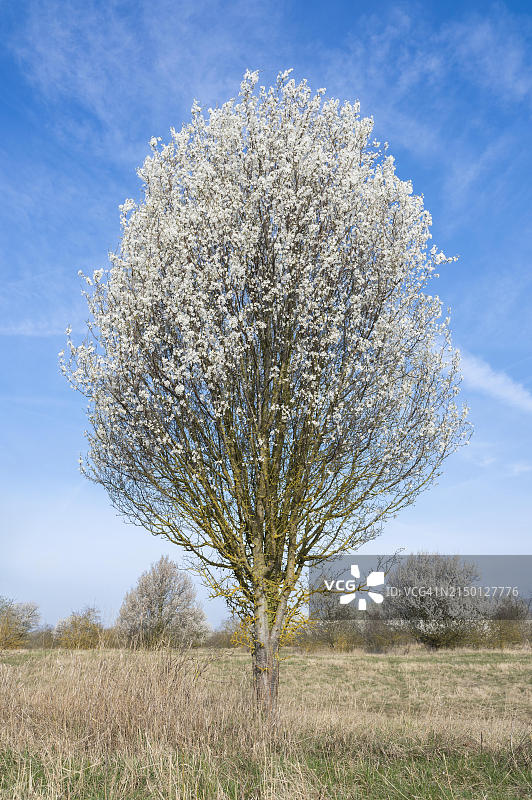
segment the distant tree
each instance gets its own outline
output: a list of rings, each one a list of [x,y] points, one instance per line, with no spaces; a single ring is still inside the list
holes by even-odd
[[[14,601],[4,597],[0,597],[0,649],[10,649],[22,647],[27,643],[27,638],[31,631],[38,625],[39,620],[39,616],[38,606],[33,603],[15,603]]]
[[[208,632],[208,627],[204,613],[197,604],[195,587],[187,574],[177,568],[177,564],[165,555],[147,571],[141,575],[135,588],[128,592],[125,597],[119,613],[118,627],[126,637],[129,644],[135,646],[152,647],[162,644],[170,644],[197,643],[202,641]]]
[[[491,617],[489,634],[487,643],[501,648],[529,642],[532,634],[530,622],[531,600],[511,595],[501,597],[495,605]]]
[[[99,646],[103,632],[103,626],[100,619],[99,611],[93,607],[87,607],[78,612],[74,612],[67,618],[60,621],[56,626],[55,635],[56,641],[59,646],[69,649],[92,649]]]
[[[511,595],[509,596],[502,596],[494,606],[492,617],[493,620],[512,621],[522,621],[530,619],[532,601]]]
[[[48,624],[44,624],[37,627],[28,634],[27,641],[27,646],[32,649],[52,649],[56,643],[56,639],[53,626]]]
[[[205,646],[212,647],[226,648],[238,645],[238,636],[241,626],[241,621],[235,617],[229,617],[220,624],[218,628],[212,631],[205,641]]]
[[[339,605],[338,594],[334,592],[313,593],[311,600],[311,611],[308,625],[305,632],[305,638],[310,642],[325,645],[334,649],[348,649],[348,644],[355,644],[360,643],[360,632],[355,621],[359,616],[351,606]]]
[[[397,566],[387,580],[387,585],[397,590],[397,595],[389,606],[389,614],[405,622],[416,640],[434,648],[465,643],[488,618],[490,611],[489,601],[469,589],[477,585],[478,572],[474,564],[464,561],[457,556],[420,553],[411,556]]]

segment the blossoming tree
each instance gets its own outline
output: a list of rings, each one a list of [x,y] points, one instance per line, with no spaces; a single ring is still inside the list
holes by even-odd
[[[153,648],[165,643],[176,646],[202,642],[209,631],[203,611],[197,603],[195,587],[189,576],[184,572],[179,570],[176,563],[170,560],[168,556],[163,556],[140,576],[135,587],[128,591],[124,599],[118,615],[117,628],[125,637],[130,646]]]
[[[87,279],[90,337],[78,346],[69,338],[70,357],[62,357],[63,371],[89,401],[90,449],[83,471],[105,487],[114,506],[132,521],[172,541],[190,554],[213,586],[248,623],[258,704],[272,710],[277,700],[279,645],[306,598],[301,579],[304,569],[373,538],[384,520],[411,502],[438,474],[443,461],[467,436],[465,412],[457,409],[458,363],[438,298],[425,293],[428,281],[445,256],[429,245],[431,217],[410,185],[396,177],[393,160],[372,139],[372,120],[359,116],[359,106],[327,99],[282,72],[273,88],[257,87],[258,74],[247,72],[238,98],[204,114],[195,102],[189,123],[165,145],[155,138],[140,174],[145,186],[144,200],[121,206],[123,234],[119,251],[111,256],[109,273],[99,270]]]

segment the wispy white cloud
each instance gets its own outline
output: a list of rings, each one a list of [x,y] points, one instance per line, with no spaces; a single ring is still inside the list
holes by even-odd
[[[490,7],[487,12],[468,15],[465,19],[454,21],[443,28],[441,38],[453,55],[453,60],[468,77],[470,81],[483,87],[503,102],[514,101],[525,101],[532,104],[532,59],[531,55],[532,29],[530,18],[512,13],[500,5]]]
[[[321,47],[317,61],[325,71],[324,85],[347,97],[360,99],[362,112],[375,118],[379,136],[383,131],[394,147],[414,148],[418,155],[433,154],[440,147],[441,109],[435,114],[434,100],[442,97],[436,89],[446,71],[444,56],[430,44],[431,34],[423,21],[423,17],[406,8],[395,8],[388,17],[386,25],[381,19],[372,15],[359,18],[355,31],[348,35],[345,44],[334,49]],[[426,106],[428,96],[430,109]]]
[[[125,125],[128,140],[150,121],[153,128],[148,136],[165,133],[157,128],[170,110],[189,105],[194,96],[209,105],[234,94],[236,82],[246,67],[276,70],[299,64],[319,73],[319,85],[333,86],[347,97],[361,97],[364,112],[373,114],[384,131],[398,144],[415,147],[417,153],[433,154],[449,136],[449,116],[460,102],[467,110],[467,100],[461,100],[465,83],[482,89],[501,102],[532,102],[532,64],[529,23],[499,6],[488,7],[482,14],[463,14],[451,22],[433,26],[420,4],[412,3],[391,9],[385,18],[362,14],[345,40],[332,47],[317,39],[302,43],[288,23],[283,3],[238,0],[228,5],[218,0],[183,0],[178,8],[169,0],[153,0],[129,6],[115,0],[106,3],[50,0],[45,4],[31,1],[28,13],[8,44],[29,78],[49,100],[72,100],[102,125],[105,137],[118,136]],[[90,147],[99,146],[90,122],[76,118],[74,136],[85,136]]]
[[[189,109],[194,96],[204,104],[213,104],[234,94],[245,68],[268,67],[280,49],[280,7],[274,3],[238,0],[228,5],[218,0],[185,0],[177,5],[169,0],[155,0],[126,5],[118,0],[90,3],[50,0],[45,4],[32,2],[22,25],[16,30],[10,45],[27,77],[49,101],[75,103],[79,113],[61,119],[64,136],[83,140],[90,149],[100,151],[113,147],[113,160],[132,159],[140,139],[145,144],[152,135],[166,135],[170,125],[180,126],[179,113]]]
[[[64,326],[55,326],[44,320],[21,319],[20,321],[5,325],[0,325],[0,336],[6,337],[13,336],[21,337],[42,338],[57,336],[62,336],[66,338]]]
[[[461,362],[464,384],[470,388],[481,392],[499,401],[527,413],[532,413],[532,393],[525,387],[503,372],[494,370],[488,363],[477,357],[462,353]]]
[[[462,449],[461,454],[464,459],[472,463],[476,466],[484,469],[492,466],[497,463],[497,458],[494,453],[496,448],[492,442],[478,440],[475,436],[469,443],[468,447]]]
[[[524,461],[519,461],[521,462],[516,462],[510,465],[509,470],[510,474],[514,477],[518,477],[524,474],[532,472],[532,463]]]
[[[325,72],[324,84],[342,95],[360,100],[363,113],[374,116],[377,136],[389,140],[393,154],[405,150],[440,172],[446,229],[455,228],[461,221],[459,210],[468,206],[477,210],[487,196],[493,202],[500,189],[499,180],[506,153],[517,147],[523,132],[515,116],[502,123],[495,123],[495,115],[519,105],[519,113],[532,111],[532,35],[530,18],[521,18],[496,5],[486,7],[481,14],[464,13],[448,23],[432,24],[420,3],[407,5],[393,9],[384,20],[376,15],[362,16],[343,44],[335,48],[320,48],[316,54],[316,61]]]

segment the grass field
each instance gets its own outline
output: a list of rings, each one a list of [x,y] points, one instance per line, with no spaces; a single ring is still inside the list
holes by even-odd
[[[214,798],[218,800],[356,800],[473,799],[532,798],[532,654],[530,650],[429,652],[414,648],[402,654],[288,652],[281,666],[281,716],[275,727],[260,726],[251,706],[249,655],[239,651],[134,653],[121,651],[39,651],[0,653],[0,800],[170,800]]]

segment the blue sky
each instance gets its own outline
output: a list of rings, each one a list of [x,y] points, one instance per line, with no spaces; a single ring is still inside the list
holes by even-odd
[[[169,137],[169,129],[186,122],[194,97],[206,108],[234,96],[246,68],[261,70],[261,83],[269,84],[280,69],[294,68],[294,76],[343,99],[360,99],[362,114],[374,116],[376,137],[389,143],[400,177],[411,179],[433,215],[433,241],[460,261],[444,267],[435,289],[452,312],[453,339],[463,354],[464,389],[475,431],[471,444],[450,459],[438,484],[387,526],[370,551],[386,552],[400,547],[458,553],[531,553],[532,424],[532,181],[532,14],[528,3],[390,3],[330,2],[114,2],[51,0],[0,4],[2,33],[1,182],[0,384],[1,430],[0,594],[38,603],[48,623],[88,603],[96,603],[111,622],[124,593],[147,566],[165,552],[180,561],[175,547],[119,520],[102,490],[80,477],[76,461],[84,448],[84,399],[70,390],[57,369],[57,352],[64,348],[67,323],[81,339],[86,316],[77,273],[102,267],[119,240],[119,203],[141,194],[135,170],[147,154],[151,136]],[[225,615],[223,605],[199,589],[213,624]]]

